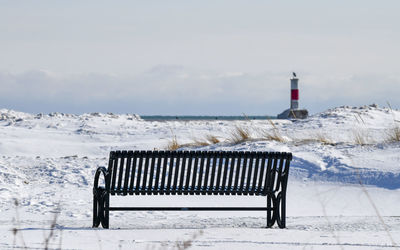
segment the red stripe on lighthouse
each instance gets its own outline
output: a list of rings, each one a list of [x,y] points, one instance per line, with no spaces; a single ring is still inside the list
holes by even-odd
[[[297,89],[292,89],[291,92],[291,99],[294,100],[299,100],[299,90]]]

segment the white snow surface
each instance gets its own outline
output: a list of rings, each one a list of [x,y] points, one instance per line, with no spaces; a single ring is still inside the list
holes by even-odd
[[[201,249],[375,249],[399,248],[400,239],[400,142],[393,139],[393,135],[400,124],[400,111],[370,105],[361,107],[338,107],[312,116],[306,120],[192,121],[145,121],[133,114],[105,114],[95,113],[79,115],[56,113],[35,115],[4,109],[0,111],[0,249],[22,248],[77,249]],[[92,193],[94,172],[98,166],[107,166],[109,151],[114,150],[164,150],[173,138],[185,146],[178,150],[279,151],[292,152],[294,157],[290,169],[287,196],[287,229],[266,229],[265,212],[110,212],[110,230],[91,229],[92,217]],[[266,202],[264,197],[186,196],[130,196],[110,198],[112,206],[120,204],[146,206],[225,206],[263,206]],[[251,138],[241,142],[232,142],[232,134],[238,127],[248,131]],[[221,142],[205,146],[193,145],[211,135],[217,137]],[[283,141],[270,140],[266,134],[278,135]]]

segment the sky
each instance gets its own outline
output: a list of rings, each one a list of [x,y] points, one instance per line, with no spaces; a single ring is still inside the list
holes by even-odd
[[[381,106],[389,104],[394,108],[400,108],[400,43],[399,14],[400,4],[399,0],[371,1],[342,1],[307,0],[303,1],[258,1],[212,0],[194,1],[190,0],[150,1],[16,1],[0,0],[0,108],[12,109],[34,113],[62,112],[67,113],[106,112],[152,115],[275,115],[290,107],[290,75],[294,70],[300,79],[300,107],[315,113],[341,105],[360,106],[375,103]]]

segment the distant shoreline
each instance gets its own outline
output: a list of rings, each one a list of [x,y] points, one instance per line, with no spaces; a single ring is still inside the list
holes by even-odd
[[[169,121],[173,120],[182,121],[186,121],[207,120],[261,120],[272,119],[276,119],[276,116],[258,116],[260,115],[252,116],[192,116],[188,115],[184,116],[181,115],[175,116],[151,115],[147,115],[141,116],[140,114],[140,118],[147,121]]]

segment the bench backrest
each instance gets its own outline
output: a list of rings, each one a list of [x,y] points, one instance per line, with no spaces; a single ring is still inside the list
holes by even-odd
[[[219,151],[114,151],[110,153],[108,170],[109,174],[109,191],[111,195],[189,194],[260,195],[265,196],[270,193],[286,189],[289,167],[292,157],[291,153],[267,152],[241,152]]]

